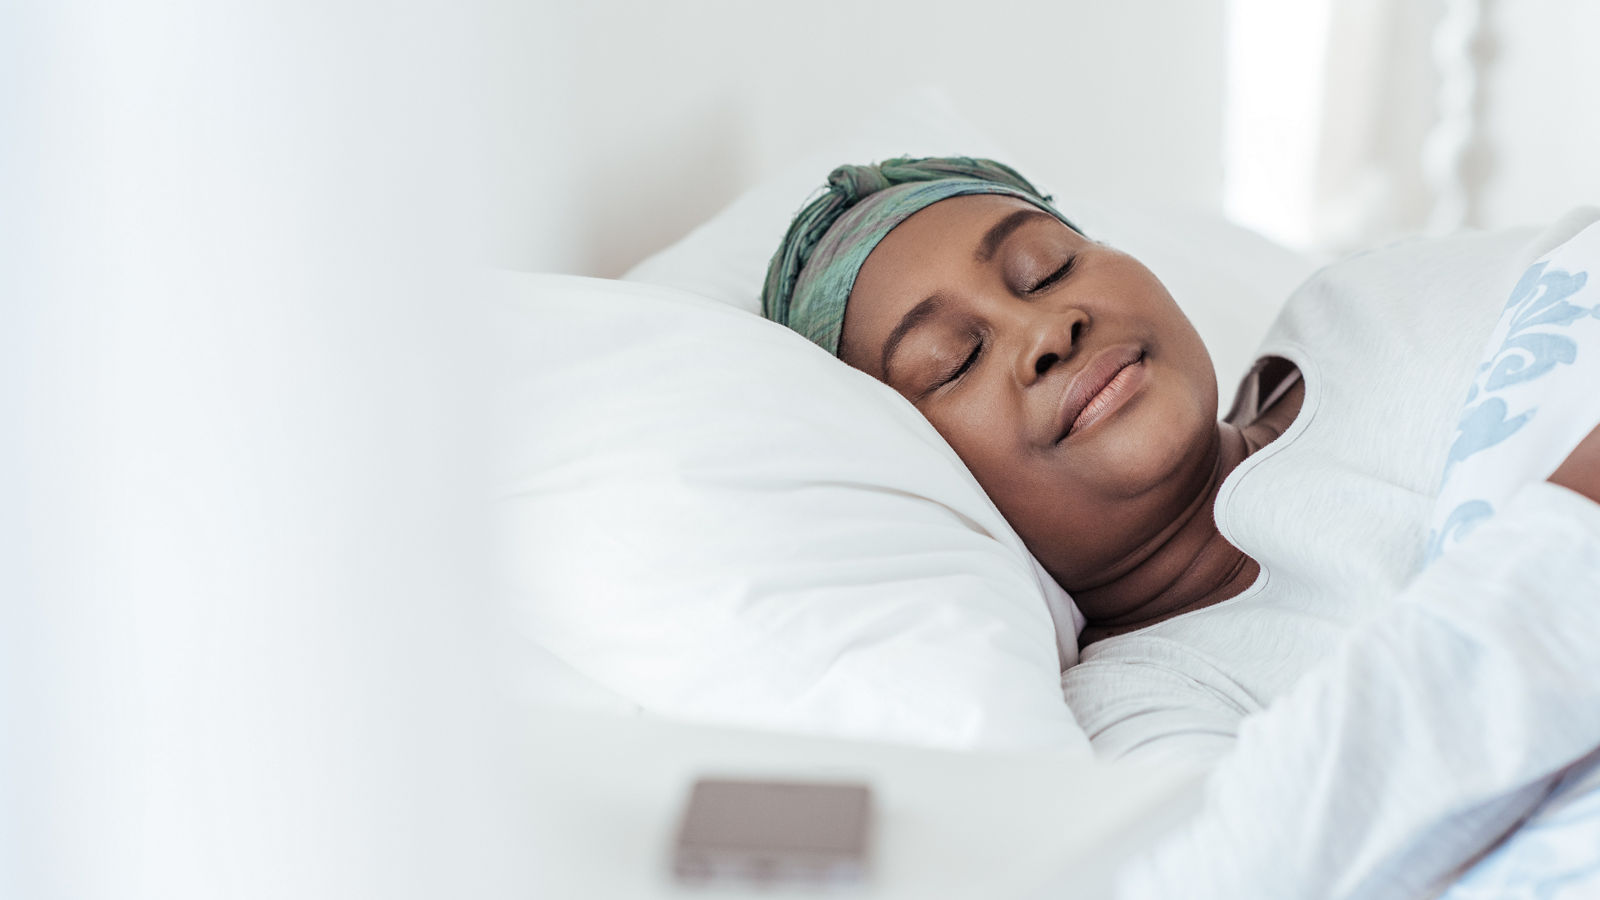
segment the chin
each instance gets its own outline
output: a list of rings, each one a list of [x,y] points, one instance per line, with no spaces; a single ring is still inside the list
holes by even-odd
[[[1121,424],[1128,426],[1115,435],[1108,434],[1102,449],[1104,462],[1118,474],[1122,489],[1118,492],[1129,498],[1148,495],[1185,484],[1198,474],[1203,478],[1212,461],[1216,444],[1217,424],[1208,410],[1191,405],[1178,408],[1153,404]]]

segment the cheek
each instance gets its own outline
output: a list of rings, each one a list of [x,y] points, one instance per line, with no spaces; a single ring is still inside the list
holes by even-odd
[[[1200,335],[1181,308],[1164,292],[1155,305],[1152,315],[1160,318],[1164,323],[1162,342],[1168,358],[1161,361],[1169,371],[1166,377],[1187,387],[1191,404],[1200,407],[1210,407],[1211,411],[1205,418],[1215,418],[1217,384],[1214,363]]]
[[[1019,425],[1000,416],[991,416],[984,427],[970,427],[955,433],[946,433],[947,440],[1003,515],[1027,541],[1058,533],[1062,523],[1055,520],[1063,513],[1063,497],[1082,496],[1087,486],[1057,465],[1030,450],[1019,437]]]
[[[998,403],[973,402],[962,406],[953,405],[936,416],[929,416],[931,422],[986,490],[993,496],[1013,482],[1024,467],[1024,449],[1020,443],[1021,423]]]
[[[943,427],[936,424],[937,428],[960,458],[981,482],[985,482],[990,473],[1003,470],[1006,457],[1006,449],[1001,439],[1002,432],[997,428],[969,427]]]

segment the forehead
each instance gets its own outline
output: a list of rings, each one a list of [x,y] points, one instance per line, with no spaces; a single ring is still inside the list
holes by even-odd
[[[909,217],[882,239],[869,255],[862,272],[875,263],[877,268],[887,267],[904,258],[947,258],[951,252],[964,250],[968,257],[974,257],[985,233],[996,223],[1019,211],[1032,213],[1053,220],[1053,216],[1038,206],[1018,197],[998,194],[971,194],[949,198],[932,204]]]
[[[919,211],[888,233],[870,253],[857,275],[846,307],[839,356],[853,366],[880,375],[874,353],[905,313],[931,295],[972,272],[989,266],[993,262],[982,258],[984,239],[995,226],[1018,212],[1031,212],[1059,227],[1064,233],[1071,230],[1038,206],[1015,196],[977,193],[941,200]]]

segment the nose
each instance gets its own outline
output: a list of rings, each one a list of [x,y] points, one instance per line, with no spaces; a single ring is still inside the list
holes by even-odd
[[[1023,350],[1017,360],[1017,380],[1024,385],[1030,385],[1044,376],[1052,369],[1072,356],[1090,320],[1088,313],[1079,308],[1039,310],[1029,323],[1022,344]]]

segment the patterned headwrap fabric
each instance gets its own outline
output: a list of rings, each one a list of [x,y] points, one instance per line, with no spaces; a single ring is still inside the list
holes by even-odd
[[[1069,227],[1079,231],[1033,185],[1008,166],[986,159],[954,157],[946,158],[898,158],[867,166],[844,165],[829,174],[827,190],[798,213],[770,264],[762,294],[762,315],[791,328],[837,356],[846,304],[861,266],[883,237],[916,212],[940,200],[968,194],[999,194],[1021,198],[1054,215]]]

